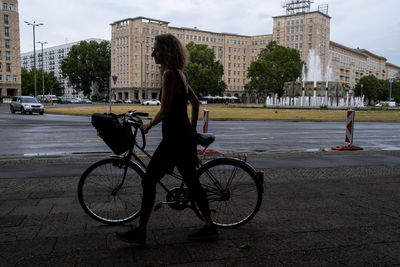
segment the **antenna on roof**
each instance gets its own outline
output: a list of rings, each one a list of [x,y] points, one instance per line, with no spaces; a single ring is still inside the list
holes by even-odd
[[[311,5],[313,2],[313,0],[286,0],[282,3],[282,7],[285,8],[286,8],[286,14],[288,15],[292,15],[298,13],[303,13],[310,12]]]
[[[323,4],[318,6],[318,11],[326,15],[328,15],[328,4]]]

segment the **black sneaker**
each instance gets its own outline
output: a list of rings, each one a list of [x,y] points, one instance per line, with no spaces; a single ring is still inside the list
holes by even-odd
[[[146,241],[146,230],[140,229],[136,227],[132,230],[125,232],[116,232],[116,237],[122,241],[130,243],[134,243],[140,245],[144,245]]]
[[[216,240],[218,237],[218,230],[216,225],[214,224],[210,224],[212,225],[205,225],[204,227],[197,231],[193,233],[188,235],[188,239],[193,241],[210,240]]]

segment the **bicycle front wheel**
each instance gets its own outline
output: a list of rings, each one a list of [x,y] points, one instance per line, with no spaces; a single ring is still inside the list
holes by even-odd
[[[219,158],[208,162],[198,170],[198,176],[201,184],[206,193],[209,202],[212,220],[219,227],[233,228],[244,224],[251,220],[259,210],[262,200],[263,188],[262,183],[255,170],[246,163],[238,159],[232,158]],[[195,204],[195,212],[202,220],[202,215]]]
[[[112,225],[118,225],[126,223],[134,219],[139,216],[141,206],[142,190],[141,181],[144,176],[144,172],[137,164],[127,161],[122,158],[109,158],[95,163],[84,172],[80,179],[78,187],[78,197],[80,204],[86,213],[94,219],[102,223]]]

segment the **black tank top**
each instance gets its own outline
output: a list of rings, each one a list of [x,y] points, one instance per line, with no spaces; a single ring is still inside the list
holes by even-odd
[[[163,140],[169,143],[179,147],[189,145],[193,142],[193,136],[190,122],[187,113],[188,94],[186,93],[174,93],[169,113],[163,121],[162,126],[162,132]],[[178,76],[181,81],[183,86],[185,85],[178,71],[174,69],[174,73]],[[178,90],[173,90],[175,92]]]

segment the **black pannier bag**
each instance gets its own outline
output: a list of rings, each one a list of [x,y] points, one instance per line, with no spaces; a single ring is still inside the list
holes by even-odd
[[[134,146],[134,139],[131,128],[122,118],[123,115],[116,115],[112,113],[106,113],[102,114],[98,113],[94,113],[92,116],[92,124],[97,130],[98,134],[113,152],[114,154],[119,155],[130,149]]]

